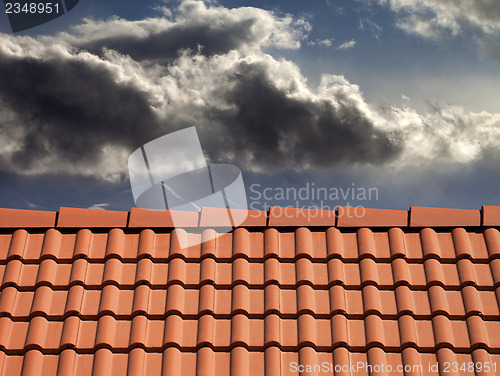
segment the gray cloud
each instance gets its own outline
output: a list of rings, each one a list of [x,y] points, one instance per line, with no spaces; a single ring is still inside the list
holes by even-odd
[[[195,51],[202,47],[204,55],[222,54],[234,50],[255,51],[267,46],[282,48],[299,48],[301,39],[306,37],[310,27],[309,23],[301,19],[295,20],[288,16],[279,16],[270,11],[250,7],[230,9],[213,5],[209,7],[201,1],[185,0],[172,12],[164,7],[165,16],[132,22],[121,19],[112,19],[104,22],[100,21],[86,20],[86,23],[75,28],[76,33],[65,37],[74,45],[98,54],[104,49],[111,49],[130,56],[136,60],[156,60],[165,61],[175,58],[179,49],[189,49]]]
[[[162,133],[157,117],[151,109],[147,97],[135,87],[117,83],[114,78],[114,73],[102,65],[96,65],[84,59],[39,59],[27,57],[18,58],[0,55],[0,75],[2,83],[0,87],[0,96],[3,106],[15,114],[15,126],[23,129],[16,149],[0,160],[3,168],[18,171],[45,172],[51,168],[50,161],[54,158],[66,165],[87,166],[97,165],[106,154],[106,147],[130,149]],[[49,165],[39,166],[44,159]]]
[[[234,162],[243,161],[254,166],[265,166],[269,169],[307,169],[326,168],[343,163],[365,163],[380,164],[395,158],[401,150],[402,146],[396,131],[388,132],[376,128],[368,117],[360,111],[346,95],[341,94],[337,95],[335,104],[325,98],[295,98],[288,96],[284,90],[278,89],[265,64],[251,64],[243,62],[238,65],[234,72],[233,87],[225,94],[226,100],[235,107],[224,111],[216,109],[208,112],[209,118],[228,125],[227,131],[219,143],[207,145],[212,155],[227,148],[239,152]],[[228,158],[223,152],[219,159]]]

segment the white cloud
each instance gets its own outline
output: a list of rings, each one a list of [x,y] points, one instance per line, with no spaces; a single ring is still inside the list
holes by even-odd
[[[132,53],[136,50],[141,51],[152,47],[153,42],[158,49],[157,54],[165,54],[169,49],[175,52],[179,47],[196,49],[198,43],[215,52],[225,52],[231,49],[248,52],[259,51],[263,48],[270,47],[286,49],[292,49],[300,47],[301,40],[305,39],[312,26],[304,19],[295,19],[290,15],[278,15],[274,12],[252,7],[243,7],[231,9],[215,5],[209,5],[202,1],[196,0],[185,0],[173,11],[162,10],[168,15],[161,17],[156,17],[135,21],[130,21],[116,17],[103,21],[88,19],[82,24],[75,27],[73,33],[59,36],[73,45],[82,46],[86,48],[97,49],[104,47],[110,48],[127,49],[127,53]]]
[[[344,49],[349,49],[353,48],[356,44],[356,41],[353,39],[349,41],[347,41],[338,46],[337,49],[346,50]]]
[[[322,40],[318,39],[315,41],[310,41],[309,40],[308,45],[315,46],[331,47],[333,43],[334,39],[335,38],[327,38],[329,39],[324,39]]]
[[[445,34],[456,35],[464,31],[464,28],[469,27],[476,28],[487,34],[497,34],[500,30],[500,7],[497,0],[483,0],[479,1],[467,0],[368,0],[388,7],[398,15],[397,26],[409,33],[418,35],[427,38],[437,38]]]

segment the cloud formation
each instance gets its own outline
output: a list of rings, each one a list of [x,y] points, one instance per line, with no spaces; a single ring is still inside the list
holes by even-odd
[[[456,35],[470,27],[480,29],[483,33],[490,34],[497,34],[500,30],[500,8],[497,0],[483,0],[479,1],[461,0],[367,0],[388,7],[398,15],[397,26],[409,33],[418,35],[422,37],[434,39],[444,35]]]
[[[366,102],[359,87],[349,82],[343,76],[324,75],[318,87],[311,86],[295,64],[285,59],[277,59],[266,52],[268,48],[298,48],[310,28],[306,22],[255,8],[228,9],[191,0],[183,2],[171,15],[165,8],[163,15],[141,21],[131,21],[115,18],[105,21],[87,21],[73,32],[36,38],[0,34],[0,172],[28,175],[55,173],[118,181],[126,179],[126,162],[130,152],[156,137],[195,124],[210,161],[233,163],[248,171],[266,173],[290,170],[326,171],[337,166],[389,165],[394,167],[451,162],[464,163],[480,159],[485,151],[499,146],[500,115],[486,113],[474,114],[457,107],[436,108],[430,114],[419,114],[409,106],[377,108]]]
[[[164,62],[176,57],[179,49],[189,49],[195,51],[201,48],[204,55],[209,56],[226,53],[232,50],[238,50],[242,52],[254,52],[266,47],[292,49],[300,47],[300,41],[304,39],[311,28],[309,23],[301,19],[294,19],[289,15],[277,16],[272,12],[257,8],[249,7],[230,9],[214,5],[209,7],[202,1],[187,0],[183,2],[173,12],[163,7],[164,16],[136,21],[132,21],[116,18],[104,21],[85,20],[84,24],[75,27],[75,33],[66,35],[64,39],[76,46],[98,54],[105,49],[115,50],[127,55],[138,61],[146,60],[158,60]]]
[[[337,49],[343,50],[347,49],[351,49],[352,48],[356,45],[356,41],[353,39],[349,41],[347,41],[338,46]]]

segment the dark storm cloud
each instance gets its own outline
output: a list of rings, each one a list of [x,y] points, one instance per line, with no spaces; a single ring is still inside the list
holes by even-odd
[[[275,168],[282,169],[326,168],[343,163],[360,163],[381,164],[391,160],[398,156],[402,149],[402,141],[397,132],[385,132],[375,128],[371,120],[364,115],[346,95],[336,95],[336,105],[324,99],[318,101],[299,99],[287,96],[286,92],[277,88],[263,65],[242,63],[234,73],[234,87],[226,93],[227,100],[237,108],[233,110],[208,112],[209,118],[219,123],[226,124],[227,129],[220,143],[214,147],[207,145],[212,154],[216,154],[228,147],[237,152],[239,157],[244,156],[254,165],[265,166],[271,170]]]
[[[298,41],[306,36],[311,26],[304,20],[293,20],[287,16],[277,16],[272,12],[250,7],[231,9],[214,6],[208,7],[203,1],[185,0],[173,12],[164,8],[165,17],[158,17],[132,22],[120,19],[113,19],[108,22],[97,22],[86,19],[87,23],[76,27],[77,35],[72,39],[75,46],[88,50],[95,54],[99,54],[106,49],[111,49],[130,56],[136,60],[168,61],[178,56],[178,51],[188,49],[194,51],[201,49],[204,55],[224,54],[232,50],[255,50],[269,44],[281,48],[299,47]]]
[[[212,138],[204,144],[209,159],[235,163],[249,170],[269,171],[283,169],[320,169],[341,163],[383,163],[397,156],[402,146],[394,144],[393,134],[377,130],[350,99],[337,95],[335,107],[329,98],[292,98],[274,80],[267,68],[278,62],[260,51],[260,47],[269,43],[275,46],[293,48],[301,36],[304,25],[293,27],[290,19],[276,17],[273,13],[253,8],[242,8],[235,11],[220,7],[209,7],[198,1],[186,1],[179,8],[179,15],[176,21],[158,18],[135,22],[117,19],[81,25],[75,35],[64,34],[36,39],[21,39],[4,35],[5,47],[0,53],[0,102],[3,106],[3,119],[10,118],[20,132],[10,129],[0,140],[15,146],[0,153],[0,168],[4,171],[27,175],[62,172],[70,174],[115,179],[126,176],[126,160],[133,150],[156,137],[187,126],[197,125],[200,136]],[[173,59],[160,66],[141,64],[142,59],[155,59],[159,56]],[[202,54],[178,54],[178,50],[192,47],[203,44]],[[289,71],[291,79],[302,80],[289,64],[284,64],[282,71]],[[255,63],[243,62],[245,54],[257,59]],[[100,53],[82,51],[82,46]],[[242,55],[228,52],[237,48]],[[210,63],[213,54],[218,63]]]
[[[77,46],[90,51],[99,55],[104,49],[112,49],[128,55],[137,60],[170,60],[176,57],[180,49],[190,49],[196,51],[200,47],[206,56],[223,53],[237,49],[243,45],[250,44],[255,41],[250,29],[256,24],[256,18],[246,20],[242,23],[227,24],[222,27],[215,28],[210,25],[176,25],[166,30],[151,34],[146,38],[127,35],[119,35],[112,37],[98,39],[84,42]]]
[[[8,108],[16,114],[19,122],[17,126],[23,128],[24,137],[22,143],[9,159],[2,159],[3,168],[13,163],[18,170],[34,167],[44,156],[54,155],[69,164],[91,164],[102,158],[102,149],[108,144],[122,146],[131,150],[144,142],[161,134],[156,117],[153,113],[146,97],[134,87],[116,83],[110,70],[83,60],[74,60],[22,58],[9,57],[0,55],[0,101]]]

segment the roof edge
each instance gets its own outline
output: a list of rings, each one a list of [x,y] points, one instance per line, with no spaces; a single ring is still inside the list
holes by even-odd
[[[77,208],[61,207],[58,212],[20,209],[0,208],[0,228],[93,228],[169,228],[220,227],[229,225],[233,227],[328,227],[351,228],[373,227],[388,228],[394,227],[411,228],[440,227],[500,227],[500,206],[485,205],[479,210],[425,207],[411,206],[409,210],[400,210],[354,207],[339,207],[335,210],[327,210],[272,206],[268,211],[248,210],[234,210],[215,208],[202,208],[201,212],[193,211],[177,211],[131,208],[130,212]]]

